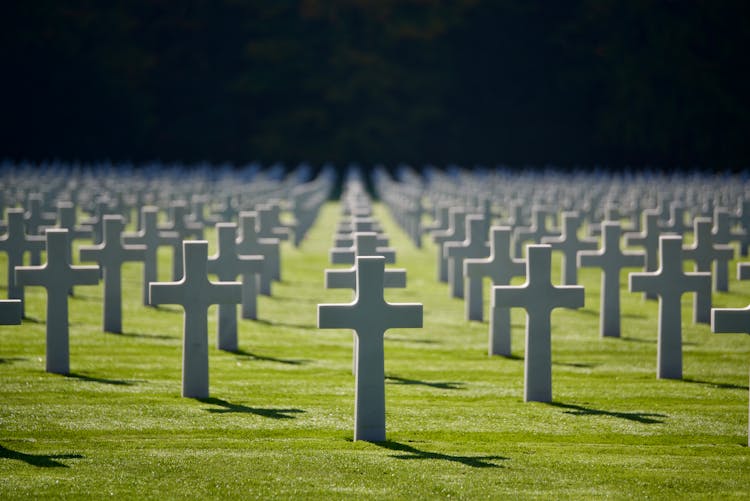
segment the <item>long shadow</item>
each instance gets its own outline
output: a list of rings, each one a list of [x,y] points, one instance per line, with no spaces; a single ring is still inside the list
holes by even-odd
[[[234,404],[218,398],[208,397],[210,398],[199,398],[198,401],[209,404],[218,406],[221,408],[209,408],[205,410],[211,413],[219,414],[230,413],[243,413],[252,414],[268,418],[277,419],[295,419],[294,414],[304,413],[305,411],[301,409],[291,408],[285,409],[263,408],[250,407],[244,405]]]
[[[654,413],[626,412],[619,412],[600,410],[573,404],[567,404],[559,402],[550,402],[549,405],[560,408],[567,409],[564,413],[579,416],[608,416],[646,424],[656,424],[661,423],[665,420],[659,418],[666,418],[667,416],[662,414]]]
[[[76,379],[87,382],[92,382],[111,385],[122,386],[133,386],[138,381],[130,380],[110,379],[91,376],[72,372],[65,375],[66,378]]]
[[[134,338],[148,339],[167,340],[177,340],[180,338],[172,336],[155,334],[150,334],[131,332],[123,332],[121,333],[107,333],[116,336],[120,336]]]
[[[56,467],[69,468],[69,466],[56,460],[59,459],[81,459],[85,457],[79,454],[58,454],[54,455],[36,454],[28,454],[12,450],[0,445],[0,458],[16,460],[22,461],[32,466],[48,468],[51,467]]]
[[[318,329],[315,325],[311,324],[301,324],[280,322],[276,321],[272,321],[264,319],[256,319],[255,322],[271,326],[281,327],[298,328],[308,330]]]
[[[28,358],[20,357],[9,357],[5,358],[0,358],[0,365],[3,364],[9,364],[15,362],[25,361],[29,360]]]
[[[629,337],[623,337],[625,336],[618,338],[624,341],[629,342],[646,343],[651,344],[655,344],[658,342],[655,340],[648,339]],[[618,339],[616,338],[611,338],[614,339]]]
[[[406,453],[391,456],[397,459],[408,460],[423,460],[427,459],[448,461],[458,463],[475,468],[502,468],[503,466],[492,461],[505,461],[511,459],[506,457],[494,455],[482,456],[466,456],[445,454],[420,450],[412,446],[392,441],[386,441],[384,442],[375,442],[374,444],[389,450]]]
[[[743,390],[748,391],[749,387],[747,386],[728,383],[722,383],[707,381],[698,380],[690,378],[683,378],[683,381],[690,383],[705,385],[714,387],[720,389],[730,389]]]
[[[310,360],[302,359],[284,359],[268,356],[260,355],[240,349],[235,350],[231,352],[231,353],[254,360],[272,362],[290,365],[302,365],[310,362]]]
[[[587,363],[565,362],[552,362],[553,365],[555,365],[576,368],[589,369],[597,367],[599,364],[591,363]]]
[[[413,379],[404,378],[396,376],[388,375],[385,377],[386,381],[394,384],[407,385],[417,385],[440,389],[459,390],[465,388],[465,383],[461,382],[432,382]]]
[[[426,344],[433,345],[440,344],[440,342],[435,340],[427,339],[411,339],[403,337],[395,337],[386,335],[385,340],[392,341],[409,343]]]

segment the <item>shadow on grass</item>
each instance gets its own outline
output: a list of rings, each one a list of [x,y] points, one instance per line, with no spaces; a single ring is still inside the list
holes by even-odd
[[[646,424],[656,424],[661,423],[665,420],[657,418],[666,418],[666,415],[655,413],[629,412],[619,412],[600,410],[573,404],[567,404],[560,402],[550,402],[549,405],[560,408],[567,409],[564,413],[579,416],[608,416]]]
[[[618,338],[623,341],[630,342],[645,343],[652,344],[656,344],[657,342],[656,340],[639,338],[631,337],[623,337],[625,336]],[[616,338],[610,338],[613,339],[618,339]]]
[[[132,380],[108,379],[71,372],[65,375],[65,377],[73,379],[77,379],[81,381],[88,382],[92,382],[111,385],[122,386],[130,386],[134,385],[138,381]]]
[[[57,460],[58,459],[81,459],[85,457],[79,454],[58,454],[54,455],[36,454],[28,454],[12,450],[0,445],[0,458],[16,460],[22,461],[32,466],[48,468],[55,467],[69,468],[69,466]]]
[[[552,362],[553,365],[563,366],[568,367],[586,369],[591,369],[599,366],[599,364],[591,363],[585,363],[565,362]]]
[[[393,341],[400,342],[421,344],[436,345],[441,343],[435,340],[427,339],[411,339],[404,337],[392,336],[386,335],[385,340],[389,341]]]
[[[690,383],[705,385],[714,387],[720,389],[730,389],[743,390],[748,391],[750,387],[746,386],[727,383],[723,383],[707,381],[698,380],[690,378],[683,378],[683,381]]]
[[[26,315],[24,315],[22,319],[22,322],[27,322],[35,324],[39,324],[41,325],[46,323],[46,322],[40,319]]]
[[[146,339],[169,340],[178,340],[180,337],[173,336],[154,334],[149,334],[133,332],[124,332],[120,333],[106,333],[115,336],[120,336],[134,338]]]
[[[300,324],[280,322],[276,321],[272,321],[264,319],[256,319],[255,322],[269,326],[282,327],[296,328],[308,330],[318,329],[314,324]]]
[[[432,382],[413,379],[404,378],[396,376],[387,375],[385,379],[392,384],[407,385],[414,385],[425,386],[438,389],[460,390],[465,388],[465,383],[461,382]]]
[[[0,365],[4,364],[8,364],[16,362],[26,361],[30,360],[28,358],[20,357],[9,357],[5,358],[0,358]]]
[[[510,459],[506,457],[493,455],[485,456],[470,456],[452,455],[421,450],[409,445],[392,441],[387,441],[383,442],[373,442],[373,444],[389,450],[406,453],[391,456],[397,459],[408,460],[437,460],[448,461],[458,463],[475,468],[501,468],[504,466],[494,463],[497,461],[505,461]]]
[[[229,352],[237,355],[254,360],[272,362],[290,365],[302,365],[310,362],[309,360],[303,359],[284,359],[268,356],[260,355],[240,349]]]
[[[232,413],[242,413],[253,414],[264,417],[275,419],[295,419],[294,414],[304,413],[304,410],[292,408],[288,409],[259,408],[236,404],[231,403],[221,399],[210,397],[208,398],[199,398],[198,401],[209,404],[218,406],[221,408],[210,408],[206,409],[208,412],[217,414]]]

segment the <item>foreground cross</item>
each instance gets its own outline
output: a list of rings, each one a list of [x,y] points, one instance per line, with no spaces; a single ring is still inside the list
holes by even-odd
[[[355,301],[347,304],[318,304],[318,328],[351,329],[356,332],[358,343],[356,355],[355,412],[355,423],[354,440],[362,440],[376,442],[385,441],[385,396],[384,343],[383,336],[386,330],[393,328],[422,328],[423,309],[421,304],[414,303],[392,304],[383,299],[385,258],[381,257],[357,257],[356,262],[357,272]]]
[[[184,310],[182,379],[182,397],[207,398],[209,394],[208,353],[208,307],[214,304],[236,304],[241,302],[241,284],[237,282],[210,282],[207,277],[208,241],[183,241],[183,275],[181,280],[174,282],[150,283],[150,303],[154,305],[167,304],[181,305]]]
[[[524,378],[525,383],[524,401],[550,402],[552,398],[551,385],[551,314],[553,309],[561,307],[568,308],[579,308],[584,306],[584,288],[580,286],[555,286],[551,284],[551,247],[547,245],[530,245],[526,247],[527,253],[527,281],[521,286],[493,286],[492,307],[520,307],[525,309],[527,318]]]
[[[657,377],[661,379],[682,379],[681,296],[687,292],[710,294],[711,282],[711,274],[704,272],[687,273],[683,271],[682,236],[660,236],[659,243],[659,268],[656,272],[636,273],[629,273],[629,292],[646,292],[659,297],[659,308]]]
[[[69,374],[68,292],[73,285],[97,285],[99,281],[100,271],[98,266],[71,266],[67,229],[47,229],[46,234],[46,249],[47,263],[40,266],[19,266],[15,268],[16,283],[21,286],[43,286],[47,292],[46,341],[46,372],[62,374]]]

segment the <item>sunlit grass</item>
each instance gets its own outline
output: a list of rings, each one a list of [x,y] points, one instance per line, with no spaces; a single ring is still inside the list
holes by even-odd
[[[377,213],[397,250],[397,266],[408,269],[408,288],[386,291],[388,301],[424,303],[424,328],[388,331],[385,344],[388,443],[352,442],[354,383],[351,371],[351,333],[315,328],[317,303],[350,301],[351,291],[323,289],[323,272],[339,212],[337,204],[328,204],[300,250],[283,244],[283,282],[274,284],[273,297],[259,297],[259,321],[240,321],[240,352],[230,353],[215,350],[215,307],[211,309],[210,398],[202,401],[180,397],[182,313],[176,308],[151,309],[140,306],[141,268],[136,264],[125,265],[123,336],[101,332],[101,287],[79,287],[71,303],[71,377],[44,373],[44,290],[27,288],[27,313],[33,320],[0,329],[0,498],[94,497],[145,498],[225,496],[271,498],[499,498],[511,496],[544,498],[639,497],[747,497],[750,491],[750,456],[747,446],[749,340],[747,336],[711,334],[708,326],[691,324],[691,295],[684,296],[684,381],[656,380],[656,303],[626,292],[623,278],[623,339],[598,338],[599,273],[592,269],[580,269],[580,280],[586,287],[586,307],[578,311],[556,310],[553,316],[553,404],[523,403],[523,360],[524,312],[513,310],[513,357],[487,357],[487,324],[463,321],[463,302],[449,297],[447,285],[435,282],[435,247],[414,248],[380,206]],[[750,304],[750,284],[731,280],[729,293],[714,294],[715,305],[738,307]],[[162,279],[169,277],[169,252],[160,255]],[[0,257],[0,284],[5,282],[4,255]]]

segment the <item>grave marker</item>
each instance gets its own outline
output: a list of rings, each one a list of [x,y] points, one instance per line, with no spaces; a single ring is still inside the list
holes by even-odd
[[[465,239],[465,228],[466,230],[465,220],[468,215],[463,207],[452,207],[449,210],[448,222],[449,221],[447,230],[433,232],[433,240],[437,247],[438,259],[437,266],[439,282],[447,282],[448,278],[448,261],[444,253],[444,244],[451,241],[461,241]]]
[[[44,248],[45,242],[45,236],[27,235],[24,228],[24,213],[23,209],[7,209],[7,227],[6,234],[0,237],[0,250],[6,253],[7,257],[8,299],[18,299],[22,301],[21,308],[22,316],[24,312],[24,291],[23,287],[17,284],[15,278],[15,268],[24,264],[24,254],[33,250],[39,252]]]
[[[264,260],[260,277],[260,294],[271,296],[271,283],[275,276],[280,276],[280,257],[279,240],[275,238],[262,238],[258,237],[256,229],[256,213],[251,211],[242,211],[239,216],[239,233],[236,243],[239,254],[244,255],[257,255],[262,256]],[[245,316],[243,311],[243,318],[252,318]]]
[[[550,245],[553,251],[561,251],[562,255],[561,281],[563,285],[577,285],[577,252],[584,250],[591,250],[597,248],[597,240],[588,238],[579,239],[577,233],[582,221],[577,212],[562,212],[562,233],[558,236],[546,236],[541,238],[541,243]]]
[[[483,215],[474,214],[466,217],[465,221],[466,229],[466,239],[459,242],[446,242],[443,247],[445,256],[448,261],[448,279],[451,297],[464,298],[464,260],[468,258],[485,258],[489,252],[487,244],[488,223]],[[481,285],[475,282],[470,284],[481,289]]]
[[[659,221],[660,211],[656,209],[647,209],[642,212],[642,231],[638,233],[632,232],[625,233],[625,239],[626,245],[643,247],[645,254],[645,268],[647,272],[652,272],[656,271],[659,265],[659,239],[661,232],[659,225]],[[647,291],[643,296],[647,299],[656,299],[656,294]]]

